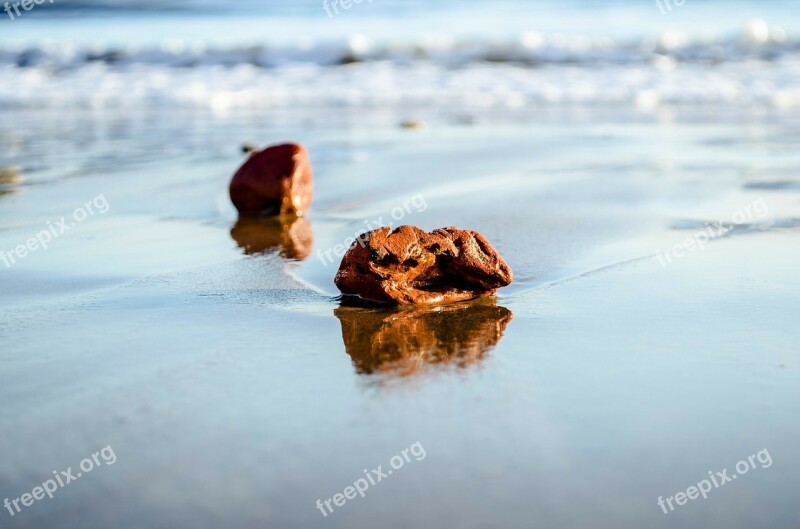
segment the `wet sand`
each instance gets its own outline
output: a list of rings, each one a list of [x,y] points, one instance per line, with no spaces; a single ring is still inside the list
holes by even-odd
[[[427,129],[403,130],[395,116],[363,116],[360,121],[278,115],[269,120],[176,112],[171,119],[73,113],[49,137],[33,112],[2,129],[2,138],[22,138],[21,182],[0,199],[0,249],[8,251],[102,193],[110,209],[90,216],[8,268],[0,262],[0,382],[1,422],[0,498],[17,497],[103,446],[113,445],[118,460],[2,522],[3,527],[127,528],[152,527],[308,528],[400,527],[697,527],[792,528],[798,518],[794,493],[800,462],[795,446],[800,434],[797,313],[800,200],[797,179],[800,114],[666,111],[652,114],[548,113],[496,116],[492,123],[460,124],[446,116],[425,116]],[[339,261],[324,257],[360,229],[379,221],[414,224],[426,229],[454,225],[482,231],[512,266],[517,280],[494,300],[420,311],[341,307],[332,281]],[[227,180],[242,160],[240,143],[301,140],[314,160],[317,200],[309,217],[299,222],[240,222],[226,195]],[[656,502],[766,447],[775,463],[664,516]],[[327,499],[416,441],[428,454],[324,518],[314,502]],[[748,208],[751,216],[733,229],[663,265],[657,256]],[[92,124],[76,149],[75,126]]]

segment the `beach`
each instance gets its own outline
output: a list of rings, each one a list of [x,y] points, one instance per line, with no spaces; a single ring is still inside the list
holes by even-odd
[[[23,509],[0,511],[1,527],[129,528],[148,527],[310,528],[409,527],[518,528],[795,528],[800,426],[797,317],[800,288],[800,125],[795,14],[780,1],[759,8],[738,4],[718,16],[717,26],[701,23],[714,7],[687,1],[667,24],[656,7],[615,2],[601,8],[576,3],[568,25],[562,7],[500,2],[507,28],[475,34],[477,12],[447,3],[431,12],[374,1],[330,17],[314,2],[295,9],[276,1],[267,13],[247,2],[233,8],[232,19],[212,20],[201,3],[170,31],[143,31],[155,14],[144,9],[125,31],[116,13],[43,5],[0,29],[0,116],[0,167],[14,167],[15,179],[0,184],[0,418],[0,499],[15,499],[109,446],[115,462],[98,457],[90,471]],[[333,279],[349,241],[368,228],[408,224],[428,230],[455,225],[484,233],[514,270],[514,282],[493,298],[441,307],[366,308],[343,306]],[[299,220],[241,221],[228,196],[229,178],[245,160],[242,144],[269,145],[287,141],[303,143],[313,162],[316,195],[311,213]],[[405,25],[379,45],[374,37],[399,18],[426,30],[448,16],[456,28],[438,40],[413,41]],[[725,469],[738,477],[689,502],[658,504]],[[188,32],[200,22],[233,28],[246,18],[239,35],[221,31],[194,49]],[[688,41],[645,53],[644,40],[668,42],[666,25],[681,25]],[[311,44],[291,41],[303,20],[323,34]],[[621,20],[626,10],[638,22],[613,31],[591,20]],[[256,22],[275,22],[275,36],[259,35]],[[706,55],[715,38],[716,60]]]

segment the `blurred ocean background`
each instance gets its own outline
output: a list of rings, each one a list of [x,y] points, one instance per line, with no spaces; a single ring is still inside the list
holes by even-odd
[[[800,105],[800,10],[796,1],[727,2],[692,0],[671,7],[648,0],[539,0],[496,0],[485,2],[365,0],[346,9],[323,6],[322,0],[248,0],[226,3],[197,0],[156,2],[59,0],[38,5],[13,21],[3,12],[0,24],[0,106],[140,107],[144,105],[206,107],[214,109],[305,107],[327,108],[428,107],[470,108],[475,112],[548,106],[639,106],[741,104],[784,108]]]

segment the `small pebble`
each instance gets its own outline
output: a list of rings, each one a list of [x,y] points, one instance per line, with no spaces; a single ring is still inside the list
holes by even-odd
[[[427,127],[425,121],[412,119],[413,120],[405,120],[400,123],[400,127],[406,129],[422,129]]]
[[[16,184],[22,182],[22,178],[18,168],[11,166],[13,167],[0,167],[0,184]]]

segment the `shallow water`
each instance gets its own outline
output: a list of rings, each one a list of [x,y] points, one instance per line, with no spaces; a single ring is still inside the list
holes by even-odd
[[[16,162],[23,179],[0,197],[0,249],[7,251],[89,202],[96,211],[48,244],[1,270],[0,423],[0,498],[15,498],[109,444],[118,458],[12,517],[3,513],[3,527],[349,527],[693,527],[794,528],[798,514],[794,493],[800,462],[795,447],[800,431],[797,318],[800,199],[797,184],[800,114],[765,109],[734,112],[573,110],[485,115],[471,125],[446,111],[417,114],[429,127],[411,131],[396,126],[403,113],[391,111],[360,115],[285,112],[213,114],[200,111],[13,113],[0,125],[1,165]],[[324,253],[378,220],[435,228],[453,224],[482,231],[511,263],[517,281],[492,300],[420,313],[340,308],[332,281],[338,261],[327,263]],[[301,224],[238,224],[226,194],[227,179],[243,158],[237,147],[246,141],[269,143],[288,139],[304,142],[314,161],[317,197],[312,214]],[[766,448],[774,461],[666,515],[656,502]],[[314,504],[326,500],[418,441],[426,452],[325,518]],[[665,265],[654,255],[748,210],[736,228]]]

